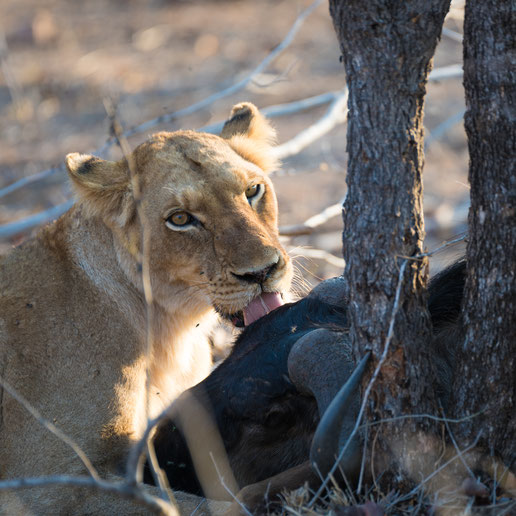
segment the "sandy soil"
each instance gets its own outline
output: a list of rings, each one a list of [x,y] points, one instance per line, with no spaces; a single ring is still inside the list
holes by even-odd
[[[310,4],[307,0],[218,1],[124,0],[74,2],[63,0],[2,0],[0,7],[0,41],[2,72],[0,76],[0,187],[60,163],[69,151],[91,152],[101,146],[109,135],[103,99],[108,94],[117,100],[120,118],[125,128],[187,106],[221,90],[246,76],[284,37],[302,10]],[[291,45],[246,88],[189,117],[151,129],[130,139],[133,146],[144,139],[148,133],[159,129],[194,128],[225,119],[233,103],[249,99],[261,108],[343,88],[345,80],[327,4],[323,2],[305,22]],[[465,108],[460,77],[429,84],[425,123],[430,138],[425,166],[425,207],[430,248],[464,230],[468,203],[466,138],[460,121],[443,133],[441,124]],[[273,177],[278,191],[281,225],[298,224],[345,195],[346,154],[345,149],[346,127],[341,125],[297,155],[284,161],[282,170]],[[0,199],[0,225],[60,204],[71,196],[62,171]],[[286,242],[295,257],[308,248],[318,248],[340,257],[340,216],[326,223],[315,235],[291,238]],[[306,112],[275,119],[280,141],[286,141],[324,115],[327,105]],[[310,283],[340,273],[340,267],[319,258],[297,258],[302,277]],[[446,35],[437,49],[435,68],[461,62],[461,43]],[[460,33],[463,11],[459,1],[448,18],[445,27]],[[0,241],[0,252],[27,237],[25,233]],[[433,260],[434,269],[451,259],[449,254]],[[456,248],[450,252],[456,256],[461,250]]]

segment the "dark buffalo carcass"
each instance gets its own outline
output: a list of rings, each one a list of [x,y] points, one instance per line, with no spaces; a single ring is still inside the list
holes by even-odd
[[[229,357],[202,382],[186,392],[174,403],[170,419],[161,423],[154,437],[154,445],[158,459],[173,488],[212,497],[228,499],[242,487],[254,484],[258,489],[247,489],[248,503],[268,489],[270,496],[283,485],[294,487],[306,481],[317,482],[319,477],[311,471],[308,460],[311,455],[324,474],[343,441],[354,426],[359,404],[359,395],[348,396],[359,384],[360,375],[347,385],[345,409],[336,415],[328,415],[327,407],[352,374],[355,368],[347,333],[346,304],[341,298],[341,278],[334,278],[319,285],[304,299],[278,308],[246,328],[237,340]],[[428,306],[433,324],[435,356],[436,386],[445,402],[452,374],[453,348],[460,330],[458,323],[464,283],[465,265],[462,260],[435,277],[430,283]],[[337,435],[323,437],[325,442],[334,441],[334,449],[310,450],[320,417],[325,411],[325,423],[338,427]],[[342,466],[346,474],[352,477],[356,467],[358,445],[357,441],[348,446]],[[145,481],[153,482],[147,470]],[[359,366],[364,370],[365,358]]]

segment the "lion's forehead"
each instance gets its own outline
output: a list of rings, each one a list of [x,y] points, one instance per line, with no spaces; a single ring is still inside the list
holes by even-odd
[[[159,138],[158,145],[154,145],[151,153],[147,153],[145,164],[147,178],[154,187],[159,187],[163,195],[173,196],[181,203],[193,205],[201,202],[206,199],[206,193],[217,194],[217,196],[228,197],[239,194],[248,187],[251,182],[266,181],[264,172],[256,165],[246,160],[238,154],[223,140],[217,136],[187,132],[167,133],[166,139]],[[160,176],[156,182],[156,176],[152,171]]]

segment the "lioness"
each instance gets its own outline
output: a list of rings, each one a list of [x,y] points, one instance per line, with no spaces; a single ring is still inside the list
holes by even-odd
[[[221,136],[185,131],[157,133],[134,150],[131,159],[111,162],[88,155],[69,154],[65,161],[78,198],[75,207],[32,239],[0,259],[0,375],[46,417],[80,445],[104,479],[121,475],[129,447],[140,436],[145,424],[147,328],[152,347],[148,365],[150,376],[150,416],[155,415],[181,392],[202,379],[211,371],[210,347],[205,335],[216,318],[216,311],[236,321],[244,319],[248,323],[280,304],[279,294],[289,288],[292,264],[278,240],[276,198],[267,173],[276,165],[269,151],[274,132],[253,104],[245,103],[235,106]],[[4,390],[0,394],[0,479],[59,474],[85,475],[85,468],[69,447],[45,429]],[[1,514],[138,514],[146,511],[129,501],[96,491],[60,487],[0,493]],[[148,252],[151,304],[146,305],[142,275],[142,220]],[[177,496],[183,513],[194,509],[199,499]],[[133,189],[137,182],[140,194],[136,203]],[[131,180],[128,161],[135,177]]]

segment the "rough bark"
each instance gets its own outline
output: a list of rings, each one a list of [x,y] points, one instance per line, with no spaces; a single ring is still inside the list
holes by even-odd
[[[467,250],[467,263],[468,273],[465,290],[464,317],[466,338],[458,361],[460,365],[456,378],[454,407],[457,415],[482,413],[455,429],[464,444],[474,439],[481,430],[480,447],[500,455],[507,466],[516,472],[516,198],[516,30],[513,0],[469,0],[466,4],[464,32],[464,80],[467,108],[465,123],[470,155],[469,178],[471,189],[471,206],[469,214],[469,238]]]
[[[423,131],[422,123],[425,89],[432,58],[450,0],[409,0],[402,2],[383,0],[330,0],[330,10],[341,48],[349,90],[349,115],[347,147],[349,153],[348,174],[348,193],[344,208],[343,250],[346,263],[347,292],[352,341],[356,355],[363,356],[366,349],[373,349],[375,367],[384,349],[403,257],[412,257],[421,253],[424,234],[422,203]],[[430,378],[428,343],[430,331],[425,305],[425,289],[427,277],[427,261],[423,259],[409,261],[404,275],[394,334],[389,353],[370,397],[368,420],[390,418],[405,414],[435,411],[436,401]],[[421,447],[431,447],[432,423],[420,419],[379,425],[374,455],[385,468],[388,463],[391,476],[382,476],[382,482],[414,475],[417,479],[428,470],[421,458]]]

